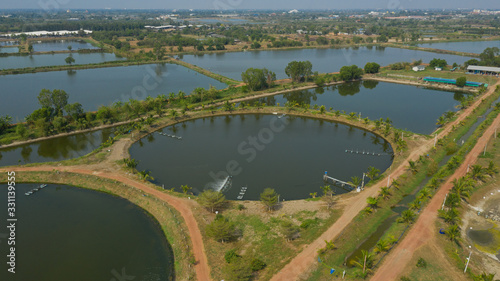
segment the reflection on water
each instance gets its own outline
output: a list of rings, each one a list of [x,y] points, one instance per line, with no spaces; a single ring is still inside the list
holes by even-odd
[[[361,113],[362,118],[367,117],[373,120],[390,118],[396,128],[405,129],[418,133],[429,134],[436,129],[436,120],[446,111],[457,111],[456,107],[467,94],[463,92],[449,92],[406,85],[387,83],[369,80],[359,82],[349,82],[328,87],[319,88],[292,92],[249,101],[252,105],[256,102],[264,103],[273,107],[279,103],[282,107],[288,102],[295,105],[324,106],[328,109],[350,112]]]
[[[11,165],[33,163],[64,160],[75,158],[86,155],[100,146],[102,142],[107,140],[109,137],[114,135],[113,133],[114,129],[106,129],[99,131],[49,139],[30,144],[8,148],[0,148],[0,166],[6,166]]]

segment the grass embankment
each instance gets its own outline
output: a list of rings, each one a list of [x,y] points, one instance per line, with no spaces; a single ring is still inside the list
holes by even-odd
[[[329,252],[323,257],[324,263],[331,266],[339,271],[346,270],[346,275],[350,278],[357,278],[362,279],[362,270],[358,268],[350,268],[349,265],[344,265],[344,259],[348,256],[364,241],[373,233],[384,220],[394,214],[390,208],[402,199],[404,195],[414,193],[417,189],[427,177],[432,176],[441,182],[453,173],[456,167],[450,168],[445,165],[438,171],[432,167],[431,163],[439,163],[447,154],[447,147],[450,142],[466,134],[476,121],[490,106],[492,102],[500,96],[500,92],[496,91],[494,95],[491,96],[478,107],[471,116],[467,117],[463,125],[455,129],[447,136],[439,141],[437,148],[429,153],[429,157],[422,157],[418,162],[417,171],[409,171],[404,175],[397,179],[401,187],[398,190],[393,187],[390,189],[391,195],[389,199],[385,200],[379,197],[380,204],[373,214],[361,212],[335,241],[337,249]],[[473,146],[482,133],[497,115],[498,111],[493,111],[461,148],[454,154],[458,161],[462,161],[466,154]],[[394,223],[384,234],[380,240],[388,241],[391,237],[398,238],[403,234],[406,224],[400,223]],[[317,268],[312,274],[308,280],[321,280],[326,279],[329,274],[325,268]],[[382,258],[384,253],[380,254],[374,256],[374,264]],[[430,189],[431,180],[426,186]],[[425,202],[429,198],[420,198]],[[432,192],[436,189],[432,188]]]
[[[373,75],[374,77],[378,77],[394,79],[399,80],[422,81],[423,78],[428,76],[433,77],[451,79],[456,79],[460,77],[466,77],[467,81],[472,81],[476,82],[485,83],[489,85],[493,85],[497,80],[497,78],[492,76],[486,75],[481,75],[467,74],[463,71],[456,71],[452,72],[448,70],[437,71],[430,67],[426,67],[425,71],[420,71],[416,72],[412,70],[390,70],[388,67],[380,69],[380,73]],[[433,83],[423,82],[432,87]],[[464,87],[463,90],[466,90],[470,87]],[[443,84],[436,84],[439,85],[445,85]]]
[[[90,175],[83,175],[57,171],[55,172],[22,172],[16,173],[16,183],[41,183],[63,184],[90,189],[110,194],[124,198],[143,209],[150,215],[156,219],[160,226],[173,251],[175,275],[177,280],[195,280],[195,274],[194,267],[189,263],[192,259],[192,247],[186,226],[180,214],[166,203],[144,193],[137,189],[119,182]],[[0,176],[0,182],[5,183],[7,180],[7,174],[3,172]]]

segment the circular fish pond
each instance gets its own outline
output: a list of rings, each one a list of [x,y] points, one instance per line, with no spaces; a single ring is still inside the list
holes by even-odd
[[[0,249],[3,268],[0,274],[0,280],[78,281],[101,280],[126,280],[159,281],[175,279],[173,253],[158,222],[139,207],[124,199],[99,192],[62,185],[49,185],[42,187],[37,184],[16,184],[16,221],[13,229],[4,228],[0,233]],[[15,274],[7,271],[11,258],[7,257],[13,245],[6,243],[7,231],[15,236]],[[7,211],[7,185],[0,185],[0,207]],[[0,219],[6,223],[8,218],[7,212],[2,212]]]
[[[209,117],[183,122],[163,129],[145,137],[133,145],[130,150],[131,157],[140,161],[136,169],[150,171],[155,183],[167,189],[175,188],[181,191],[181,186],[186,185],[193,188],[189,191],[196,194],[208,188],[223,192],[229,200],[258,200],[261,192],[266,188],[273,188],[280,195],[280,199],[291,200],[308,198],[312,192],[321,195],[320,187],[325,185],[324,176],[326,170],[329,176],[337,180],[337,184],[329,183],[337,194],[350,191],[347,185],[342,186],[340,181],[349,182],[355,176],[361,178],[371,165],[383,172],[391,165],[393,157],[392,148],[384,139],[368,131],[338,123],[309,118],[297,117],[279,114],[274,115],[248,114],[240,115]]]

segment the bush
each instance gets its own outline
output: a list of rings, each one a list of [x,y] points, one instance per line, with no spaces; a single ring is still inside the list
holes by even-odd
[[[255,272],[264,269],[267,265],[266,263],[259,259],[253,259],[251,262],[251,268],[253,272]]]
[[[423,258],[419,258],[419,260],[417,262],[416,266],[420,268],[426,268],[427,264],[425,260]]]
[[[231,263],[235,261],[240,258],[242,257],[236,253],[235,249],[231,249],[225,253],[224,258],[225,259],[227,263]]]
[[[316,219],[307,219],[302,222],[300,226],[300,228],[305,229],[310,228],[308,227],[313,226],[317,224],[318,222],[318,218],[314,218]]]
[[[380,65],[374,62],[370,62],[365,65],[364,70],[367,73],[372,73],[370,74],[378,73],[380,68]]]

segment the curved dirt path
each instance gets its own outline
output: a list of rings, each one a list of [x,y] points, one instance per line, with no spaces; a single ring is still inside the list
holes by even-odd
[[[398,245],[386,258],[371,280],[376,281],[395,280],[402,272],[411,259],[414,252],[421,246],[427,243],[436,243],[434,240],[436,235],[435,222],[437,217],[438,211],[441,207],[446,195],[453,187],[452,181],[465,175],[467,171],[467,167],[475,163],[478,156],[482,153],[485,146],[493,135],[496,129],[500,124],[500,115],[498,115],[490,126],[481,137],[473,148],[466,157],[463,163],[456,171],[442,186],[432,199],[429,204],[422,212],[417,221],[403,240]],[[458,276],[459,279],[453,278],[453,280],[457,280],[466,279],[462,276]]]
[[[317,239],[307,246],[294,258],[277,273],[273,276],[272,281],[284,281],[299,280],[301,276],[313,268],[316,260],[318,250],[325,247],[325,240],[330,241],[337,237],[345,228],[366,206],[366,199],[371,196],[377,196],[380,188],[386,186],[387,180],[387,176],[373,186],[366,189],[362,192],[352,199],[351,205],[347,206],[340,218],[331,226]],[[430,139],[410,154],[402,164],[393,170],[390,174],[390,179],[396,179],[405,172],[408,166],[408,161],[416,161],[422,155],[431,149],[434,144],[434,139]],[[496,87],[500,82],[499,80],[496,84],[492,85],[488,91],[479,99],[468,108],[464,110],[454,121],[450,123],[438,134],[438,139],[446,136],[449,132],[469,115],[482,101],[493,93]],[[392,280],[383,277],[381,280]],[[387,267],[390,269],[395,267]]]
[[[210,271],[207,260],[201,232],[195,219],[191,209],[192,201],[172,196],[148,186],[140,182],[118,174],[115,172],[111,173],[100,171],[96,171],[89,169],[73,167],[55,167],[42,166],[38,167],[13,167],[8,170],[11,171],[19,172],[26,171],[52,171],[57,170],[63,172],[68,172],[82,174],[92,175],[104,178],[115,180],[133,187],[137,188],[166,202],[174,208],[180,213],[184,220],[188,229],[193,247],[193,253],[196,261],[195,268],[197,280],[202,281],[211,280],[210,275]],[[3,172],[8,171],[3,168],[0,171]]]

